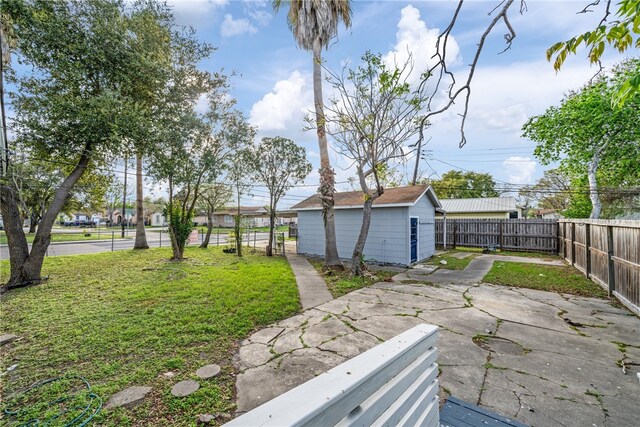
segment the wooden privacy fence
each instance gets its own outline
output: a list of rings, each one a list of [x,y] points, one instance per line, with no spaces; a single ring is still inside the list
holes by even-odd
[[[588,220],[559,220],[560,253],[566,261],[581,271],[589,278],[603,287],[634,312],[640,314],[640,221],[630,220]]]
[[[444,246],[444,236],[446,227],[446,248],[454,248],[458,246],[471,247],[481,247],[498,246],[504,250],[550,253],[558,253],[558,220],[527,219],[437,219],[435,227],[436,239],[436,246]]]

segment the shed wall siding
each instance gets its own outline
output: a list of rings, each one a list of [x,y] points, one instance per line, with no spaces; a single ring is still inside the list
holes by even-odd
[[[365,260],[406,265],[410,264],[410,245],[409,238],[410,216],[419,216],[419,236],[418,261],[423,260],[432,256],[435,252],[435,211],[433,205],[427,197],[423,196],[413,207],[395,207],[373,208],[372,213],[371,224],[364,251]],[[324,228],[320,210],[298,211],[298,253],[324,256]],[[358,236],[362,222],[362,209],[335,209],[335,219],[338,251],[340,258],[346,259],[351,258],[354,246]]]
[[[408,208],[373,208],[371,223],[364,251],[364,256],[366,260],[406,265],[408,261]],[[320,255],[324,257],[324,230],[320,211],[300,211],[298,218],[299,226],[298,249],[300,253]],[[338,253],[341,258],[351,258],[355,243],[359,234],[362,222],[362,209],[336,209],[335,217]]]

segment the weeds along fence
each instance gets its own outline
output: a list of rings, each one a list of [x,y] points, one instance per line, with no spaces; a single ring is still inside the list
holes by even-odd
[[[565,260],[608,291],[610,295],[617,297],[622,303],[636,313],[640,315],[640,221],[632,220],[559,220],[559,239],[560,243],[559,252]]]
[[[503,250],[547,253],[554,254],[558,253],[558,220],[532,219],[436,219],[435,228],[436,245],[443,247],[446,239],[446,248],[467,247],[475,247],[479,248],[498,247]]]

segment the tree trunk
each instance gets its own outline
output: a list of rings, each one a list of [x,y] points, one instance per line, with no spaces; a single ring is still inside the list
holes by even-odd
[[[599,219],[601,212],[602,208],[600,198],[598,193],[596,177],[597,170],[600,158],[600,154],[596,153],[589,162],[587,166],[587,171],[589,186],[589,195],[592,205],[592,210],[589,218],[595,219]]]
[[[10,276],[6,283],[6,287],[17,287],[21,282],[21,270],[29,254],[28,244],[22,227],[22,223],[15,192],[11,187],[4,185],[0,185],[0,211],[2,215],[7,242],[10,254],[9,258],[10,264]]]
[[[28,233],[31,234],[35,233],[37,229],[38,221],[35,214],[31,214],[33,215],[30,215],[30,220],[29,229]]]
[[[363,205],[363,215],[361,229],[353,251],[351,273],[352,276],[362,276],[364,271],[366,270],[366,266],[364,263],[364,250],[370,226],[372,209],[372,205],[374,198],[368,196]]]
[[[124,162],[124,181],[123,198],[122,202],[121,223],[121,238],[125,238],[125,233],[126,211],[126,207],[127,185],[127,173],[128,157],[129,156],[125,155]]]
[[[136,215],[137,219],[136,223],[136,234],[134,246],[134,249],[148,249],[149,247],[147,242],[145,229],[143,197],[142,160],[142,155],[137,152],[136,157]]]
[[[325,234],[325,265],[330,268],[342,269],[343,267],[338,254],[335,229],[334,207],[335,175],[330,165],[327,140],[325,128],[325,117],[324,113],[322,89],[321,50],[322,48],[320,38],[315,38],[313,46],[313,71],[314,101],[316,116],[316,123],[321,161],[321,166],[319,171],[320,177],[320,191],[322,202],[323,212],[322,210]]]
[[[91,148],[91,144],[86,144],[78,164],[57,189],[50,205],[39,223],[35,237],[29,253],[20,217],[14,192],[10,187],[0,186],[0,209],[2,213],[8,241],[11,271],[9,280],[5,286],[6,290],[40,282],[42,266],[51,237],[51,230],[59,213],[63,207],[73,187],[82,176],[89,162]]]
[[[207,248],[210,241],[210,237],[212,233],[213,223],[213,212],[210,208],[207,212],[207,220],[208,218],[207,230],[206,234],[202,243],[200,246],[202,248]]]
[[[237,196],[237,204],[238,202],[237,210],[237,214],[235,218],[235,230],[236,252],[238,257],[242,257],[242,253],[241,220],[240,197],[240,193],[241,192],[237,191],[238,195]]]
[[[275,216],[275,210],[272,206],[270,209],[270,217],[269,234],[269,238],[266,250],[266,255],[269,256],[273,256],[273,242],[274,238]]]

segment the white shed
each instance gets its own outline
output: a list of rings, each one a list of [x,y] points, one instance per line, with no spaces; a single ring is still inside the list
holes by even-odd
[[[383,195],[374,201],[373,205],[371,223],[364,251],[365,260],[387,264],[410,265],[433,256],[435,252],[435,210],[441,211],[441,205],[432,188],[426,185],[386,189]],[[346,259],[351,257],[362,223],[363,207],[363,192],[349,192],[335,193],[335,205],[334,209],[338,251],[340,258]],[[295,205],[291,209],[298,212],[298,252],[302,254],[324,256],[325,241],[320,196],[316,194]]]

